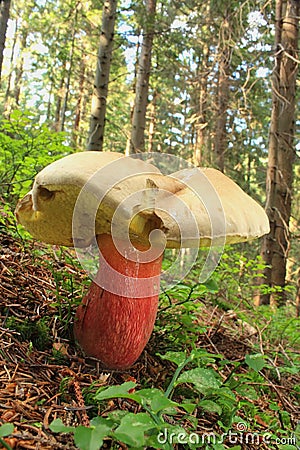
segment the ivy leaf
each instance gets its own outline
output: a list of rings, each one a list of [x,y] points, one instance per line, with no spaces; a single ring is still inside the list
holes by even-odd
[[[144,432],[156,428],[156,425],[147,413],[138,413],[136,414],[132,413],[128,413],[121,421],[120,426],[113,432],[113,436],[118,440],[124,443],[133,447],[141,447],[145,445],[145,439]]]
[[[245,361],[248,366],[255,371],[258,372],[265,366],[265,362],[264,358],[262,354],[252,354],[254,355],[247,354],[245,357]]]
[[[60,418],[53,420],[49,426],[50,430],[55,433],[69,433],[74,431],[75,429],[75,427],[69,426],[65,426]]]
[[[107,437],[111,429],[109,426],[103,424],[97,425],[99,426],[89,428],[79,425],[81,426],[76,427],[74,434],[74,441],[77,447],[81,450],[99,450],[103,443],[103,438]]]

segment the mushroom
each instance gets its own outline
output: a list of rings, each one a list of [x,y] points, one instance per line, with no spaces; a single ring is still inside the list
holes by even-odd
[[[16,219],[37,239],[50,244],[74,246],[81,261],[90,256],[93,248],[97,250],[97,270],[89,290],[76,312],[74,327],[75,337],[87,355],[97,358],[107,367],[113,369],[127,369],[138,359],[151,335],[157,313],[163,253],[165,248],[195,248],[247,241],[261,236],[269,231],[268,219],[262,207],[241,190],[233,181],[215,169],[188,168],[168,175],[163,175],[155,165],[134,157],[127,157],[117,152],[97,152],[89,151],[69,155],[47,166],[36,177],[32,189],[16,206]]]

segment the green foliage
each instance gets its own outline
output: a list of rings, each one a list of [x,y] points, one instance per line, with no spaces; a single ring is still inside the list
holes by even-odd
[[[25,321],[23,320],[21,321],[11,315],[6,321],[6,327],[17,332],[20,341],[30,341],[35,348],[41,351],[45,350],[51,344],[50,329],[48,324],[49,318],[45,317],[39,319],[35,321],[29,319]]]
[[[253,355],[246,355],[245,360],[246,363],[249,367],[257,372],[259,372],[265,365],[265,358],[260,354],[257,354]]]
[[[236,366],[233,372],[236,381],[234,389],[229,377],[223,380],[215,369],[204,367],[209,362],[215,365],[220,357],[202,350],[194,350],[188,355],[184,352],[169,352],[160,357],[171,362],[177,367],[165,391],[154,388],[137,389],[137,382],[129,381],[119,385],[100,388],[94,396],[94,401],[100,403],[106,411],[105,401],[116,398],[125,399],[139,405],[141,411],[134,414],[127,410],[115,410],[103,416],[93,417],[90,427],[73,427],[65,426],[59,418],[51,422],[50,429],[55,433],[74,433],[74,442],[80,450],[98,450],[105,440],[111,438],[115,443],[119,442],[131,449],[140,449],[148,447],[171,450],[176,443],[184,444],[182,448],[190,449],[205,448],[205,440],[210,439],[210,448],[222,450],[226,448],[221,444],[226,436],[230,436],[235,423],[247,428],[238,413],[245,413],[249,424],[260,414],[255,407],[251,412],[247,407],[251,405],[246,399],[258,399],[255,387],[256,383],[249,387],[249,381],[255,381],[256,373],[264,368],[265,358],[258,354],[246,355],[245,363],[250,369],[246,377],[244,373],[239,371],[239,365]],[[214,433],[209,436],[199,430],[195,433],[197,429],[197,420],[194,414],[195,410],[217,415],[219,426],[223,434]],[[271,430],[269,434],[275,439],[277,422],[265,415],[260,419],[268,422]],[[182,384],[189,390],[189,402],[171,399],[172,396],[179,399],[184,397],[180,392]],[[286,427],[290,427],[290,418],[288,413],[282,412],[282,420],[286,420]],[[275,403],[269,407],[279,411],[279,407]],[[239,401],[236,394],[241,398],[242,392],[245,399]],[[281,430],[282,435],[286,435],[285,430]],[[183,418],[186,422],[183,428]],[[177,421],[173,420],[178,416]],[[188,370],[183,369],[188,366]]]
[[[4,437],[9,435],[13,432],[14,428],[13,424],[9,423],[5,423],[0,426],[0,437]]]
[[[49,427],[53,433],[71,433],[77,448],[84,450],[96,450],[110,441],[113,449],[121,443],[131,449],[142,449],[146,447],[170,450],[177,444],[184,449],[224,450],[226,446],[224,439],[234,432],[240,423],[245,423],[249,430],[260,430],[260,422],[267,424],[268,432],[274,440],[279,437],[290,437],[293,427],[290,413],[278,405],[277,398],[266,380],[270,379],[276,384],[280,377],[289,376],[299,373],[300,369],[297,352],[299,348],[299,319],[291,318],[283,308],[272,312],[269,308],[254,309],[250,304],[248,297],[256,271],[261,270],[261,262],[254,260],[245,261],[237,251],[232,260],[242,262],[242,266],[233,264],[234,278],[230,273],[229,257],[225,257],[224,266],[220,265],[214,277],[204,284],[194,283],[182,283],[162,295],[160,313],[153,339],[160,341],[155,347],[168,374],[164,386],[156,387],[141,378],[140,383],[129,381],[95,390],[95,386],[87,386],[83,391],[86,405],[93,405],[89,412],[91,418],[89,427],[64,425],[61,419],[54,420]],[[227,360],[224,356],[199,347],[199,337],[209,332],[204,314],[208,308],[207,299],[223,295],[228,308],[234,306],[239,321],[243,320],[260,328],[264,340],[256,344],[239,361]],[[56,285],[57,300],[52,302],[53,314],[57,316],[61,335],[65,334],[65,325],[69,324],[76,305],[72,298],[77,296],[79,287],[72,274],[55,265],[58,260],[65,260],[68,268],[76,265],[69,250],[62,249],[53,257],[47,256],[47,248],[36,248],[33,258],[43,258],[43,263],[52,268]],[[20,338],[25,339],[41,349],[48,345],[47,338],[52,339],[47,318],[34,322],[21,322],[9,317],[5,325],[21,334]],[[213,436],[203,435],[202,418],[208,418],[213,425]],[[69,397],[69,378],[63,378],[60,388],[61,400]],[[115,407],[125,401],[130,407],[110,410],[108,402],[116,398]],[[268,407],[260,408],[261,398],[267,398]],[[56,363],[63,362],[61,355],[53,354]],[[294,386],[292,395],[299,395],[299,386]],[[269,449],[277,448],[270,443]],[[279,350],[284,344],[284,352]],[[280,360],[280,365],[273,363]]]
[[[0,426],[0,443],[3,447],[4,448],[8,450],[12,450],[9,444],[8,444],[1,438],[6,437],[13,433],[14,429],[14,425],[10,423],[5,423],[1,425]]]
[[[46,125],[38,123],[38,117],[27,111],[23,112],[16,110],[11,113],[9,119],[2,119],[0,126],[0,197],[4,198],[9,204],[15,203],[17,199],[27,193],[31,186],[35,176],[43,167],[57,159],[71,152],[70,148],[64,145],[65,135],[62,133],[57,133],[48,129]]]
[[[131,381],[126,382],[121,385],[104,388],[100,388],[96,394],[94,400],[101,403],[106,400],[116,398],[124,398],[137,403],[145,411],[134,414],[128,411],[116,411],[109,413],[107,417],[99,417],[92,419],[90,428],[80,427],[75,428],[65,427],[59,419],[53,421],[50,427],[53,432],[74,432],[74,439],[77,446],[82,450],[97,450],[102,445],[104,437],[109,437],[125,444],[130,448],[142,448],[146,446],[171,450],[172,442],[160,443],[159,436],[166,432],[174,437],[176,443],[176,436],[187,433],[180,425],[171,425],[168,416],[175,416],[180,410],[185,411],[185,416],[193,418],[192,414],[197,405],[196,403],[186,402],[179,403],[170,398],[174,389],[178,386],[184,384],[191,384],[195,386],[194,397],[196,402],[200,392],[204,398],[213,397],[215,401],[209,400],[203,401],[203,409],[219,413],[223,418],[223,411],[226,412],[228,393],[221,389],[221,384],[217,376],[212,370],[199,367],[183,372],[183,368],[193,361],[198,362],[203,361],[207,356],[214,360],[213,356],[202,351],[194,351],[188,357],[183,353],[170,352],[162,357],[178,364],[178,366],[170,383],[165,392],[155,388],[136,389],[136,383]],[[193,443],[187,448],[194,448]],[[230,406],[232,412],[232,400]]]

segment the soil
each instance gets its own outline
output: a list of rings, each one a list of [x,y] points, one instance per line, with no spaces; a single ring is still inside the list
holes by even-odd
[[[98,361],[85,357],[74,341],[72,333],[72,322],[75,311],[69,309],[75,297],[79,303],[87,285],[86,275],[69,260],[58,258],[55,251],[47,257],[43,246],[35,243],[30,247],[17,237],[13,237],[3,229],[0,238],[1,253],[0,261],[0,423],[10,422],[14,424],[14,433],[5,440],[13,449],[75,449],[72,434],[55,434],[50,431],[49,424],[56,418],[61,418],[65,425],[89,424],[89,418],[108,411],[99,411],[97,405],[93,404],[92,395],[100,386],[117,384],[130,380],[164,389],[168,379],[175,369],[172,364],[157,357],[158,337],[153,335],[141,357],[130,370],[122,372],[104,370]],[[205,314],[201,319],[210,329],[199,337],[199,345],[214,353],[222,354],[229,361],[224,372],[224,378],[230,375],[230,365],[242,361],[259,337],[256,330],[240,324],[233,314],[208,306]],[[270,387],[274,397],[291,415],[295,424],[300,420],[299,403],[292,392],[294,387],[300,383],[300,374],[284,376],[276,383],[266,376],[266,384]],[[218,430],[217,417],[213,414],[207,414],[199,419],[203,430]],[[124,399],[108,402],[108,408],[137,411],[137,407]],[[260,409],[268,409],[270,400],[266,397],[253,402]],[[66,274],[74,281],[74,285],[70,288]],[[102,448],[110,448],[111,443],[108,439]],[[63,302],[58,316],[58,301]],[[267,425],[263,423],[257,423],[263,430]],[[267,448],[263,442],[259,448]],[[258,448],[249,444],[246,448]],[[127,448],[123,443],[119,448]]]

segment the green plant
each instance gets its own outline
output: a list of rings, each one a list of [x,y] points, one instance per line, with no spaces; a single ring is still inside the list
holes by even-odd
[[[155,334],[157,343],[156,346],[160,352],[164,352],[171,348],[173,350],[189,349],[196,345],[197,338],[206,331],[206,326],[198,319],[201,314],[201,310],[204,305],[203,300],[208,294],[217,293],[218,287],[213,277],[205,283],[197,283],[193,282],[189,283],[182,282],[166,292],[163,292],[160,298],[160,306],[157,319],[155,326]]]
[[[169,352],[161,357],[178,366],[165,392],[155,388],[147,388],[136,390],[136,383],[131,381],[126,382],[121,385],[100,388],[93,399],[100,403],[106,400],[114,398],[124,398],[137,404],[142,412],[133,413],[128,411],[118,410],[108,413],[106,417],[97,417],[92,419],[90,427],[66,427],[60,419],[53,421],[50,427],[53,432],[74,433],[75,444],[82,450],[98,450],[103,443],[103,439],[108,438],[124,443],[130,448],[143,448],[147,446],[169,450],[173,448],[173,444],[185,436],[189,448],[196,448],[193,442],[188,442],[188,434],[196,425],[193,414],[196,407],[200,407],[204,411],[216,412],[228,427],[232,421],[236,405],[236,399],[222,383],[217,373],[212,368],[199,367],[200,361],[202,366],[210,363],[214,363],[219,355],[212,355],[202,350],[195,350],[188,356],[183,352]],[[192,385],[190,394],[191,400],[180,402],[172,400],[173,391],[183,385]],[[180,410],[185,420],[189,418],[194,427],[187,432],[180,422],[174,426],[168,418],[175,417]],[[182,370],[189,365],[199,366],[185,371]],[[166,434],[169,438],[164,442]],[[230,411],[230,418],[227,412]]]
[[[4,448],[8,450],[12,450],[11,446],[3,439],[1,438],[6,437],[12,434],[14,430],[14,425],[10,423],[5,423],[1,425],[0,426],[0,443]]]
[[[49,130],[45,124],[39,123],[38,118],[32,112],[15,110],[10,115],[9,119],[2,119],[0,125],[0,159],[1,163],[0,172],[0,197],[2,197],[10,204],[15,203],[16,199],[22,196],[30,189],[35,174],[52,161],[63,155],[71,152],[71,148],[64,145],[65,134],[56,132]]]
[[[39,350],[44,351],[50,344],[51,338],[48,323],[49,318],[45,317],[38,320],[32,321],[31,319],[20,321],[14,317],[8,317],[6,323],[7,328],[18,332],[20,341],[30,341],[33,346]]]

